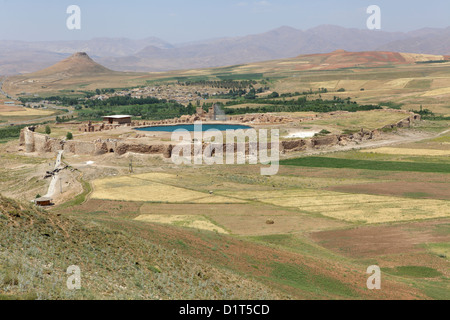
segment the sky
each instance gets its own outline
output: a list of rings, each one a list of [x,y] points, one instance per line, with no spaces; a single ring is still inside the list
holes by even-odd
[[[450,26],[450,0],[369,0],[248,0],[73,0],[0,0],[0,40],[46,41],[51,40],[86,40],[98,37],[124,37],[134,39],[141,39],[149,37],[158,37],[173,44],[215,38],[241,36],[265,32],[283,26],[288,26],[304,30],[325,24],[364,29],[369,15],[366,11],[370,5],[378,5],[381,9],[382,31],[410,31],[428,27],[444,28]],[[65,24],[69,16],[66,11],[70,5],[78,5],[81,10],[81,30],[69,30]]]

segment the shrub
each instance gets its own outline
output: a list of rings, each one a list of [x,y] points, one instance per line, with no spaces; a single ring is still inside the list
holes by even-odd
[[[49,125],[48,124],[45,128],[45,134],[50,135],[51,133],[51,129]]]
[[[66,136],[66,139],[69,140],[73,140],[73,134],[70,132],[68,132]]]

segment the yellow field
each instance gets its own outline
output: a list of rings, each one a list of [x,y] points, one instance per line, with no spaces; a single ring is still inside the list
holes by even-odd
[[[439,55],[424,54],[406,53],[400,53],[401,55],[407,59],[417,61],[437,60],[443,60],[444,58],[443,56]]]
[[[317,88],[320,88],[335,89],[340,81],[338,80],[334,80],[336,81],[330,81],[316,82],[311,84],[313,89]]]
[[[390,81],[386,83],[386,86],[388,86],[392,88],[398,89],[402,89],[411,81],[415,79],[413,78],[401,78],[397,79]]]
[[[305,121],[302,123],[306,124],[310,123],[315,125],[319,125],[333,127],[337,127],[343,130],[347,129],[352,130],[359,130],[362,128],[372,130],[380,128],[386,125],[395,123],[408,117],[408,115],[403,113],[390,112],[372,111],[363,112],[347,113],[336,115],[322,119],[315,120],[311,121]]]
[[[450,217],[450,202],[442,200],[414,199],[409,199],[384,196],[380,196],[360,194],[351,194],[314,190],[304,190],[266,191],[268,192],[242,192],[232,195],[235,197],[286,207],[296,208],[302,211],[315,214],[319,214],[336,219],[352,222],[379,223],[401,221],[416,220],[446,217]]]
[[[366,80],[340,80],[337,85],[336,88],[337,89],[343,88],[349,91],[359,90],[362,86],[363,88],[367,82]]]
[[[0,116],[10,117],[21,116],[44,116],[51,115],[55,112],[47,110],[32,109],[28,108],[22,108],[18,107],[16,111],[8,111],[0,112]]]
[[[394,148],[385,147],[381,148],[364,150],[362,150],[359,152],[368,153],[388,154],[391,155],[400,155],[423,156],[450,156],[450,150],[423,149],[416,149],[398,148]]]
[[[156,202],[179,203],[242,203],[243,201],[209,194],[164,184],[177,181],[177,176],[161,173],[148,173],[139,175],[116,177],[97,180],[93,181],[94,191],[92,195],[92,199],[114,200],[144,202]]]
[[[422,97],[436,96],[441,95],[445,95],[450,94],[450,87],[446,87],[448,88],[442,88],[429,91],[421,96],[424,96]]]
[[[143,214],[134,219],[134,220],[138,221],[154,223],[169,224],[183,227],[192,228],[211,231],[216,232],[223,234],[229,234],[229,232],[222,228],[216,225],[204,217],[200,215],[163,215]]]

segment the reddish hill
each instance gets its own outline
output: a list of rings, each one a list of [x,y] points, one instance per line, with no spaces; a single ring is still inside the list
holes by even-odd
[[[360,67],[374,67],[388,65],[397,65],[414,63],[418,61],[437,60],[444,60],[443,56],[428,55],[412,54],[392,52],[373,51],[365,52],[348,52],[344,50],[339,50],[325,54],[302,55],[295,59],[300,60],[304,63],[297,66],[295,70],[307,70],[312,69],[329,70],[345,68]]]

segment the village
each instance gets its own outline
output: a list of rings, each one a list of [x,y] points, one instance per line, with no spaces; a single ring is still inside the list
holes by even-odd
[[[126,89],[118,91],[101,93],[89,98],[92,100],[106,100],[112,97],[129,96],[132,98],[146,98],[151,97],[163,100],[171,101],[175,101],[181,104],[187,105],[190,103],[196,103],[218,95],[226,94],[226,91],[220,90],[217,88],[213,88],[206,86],[183,86],[176,84],[168,84],[164,85],[150,86],[132,89]]]

